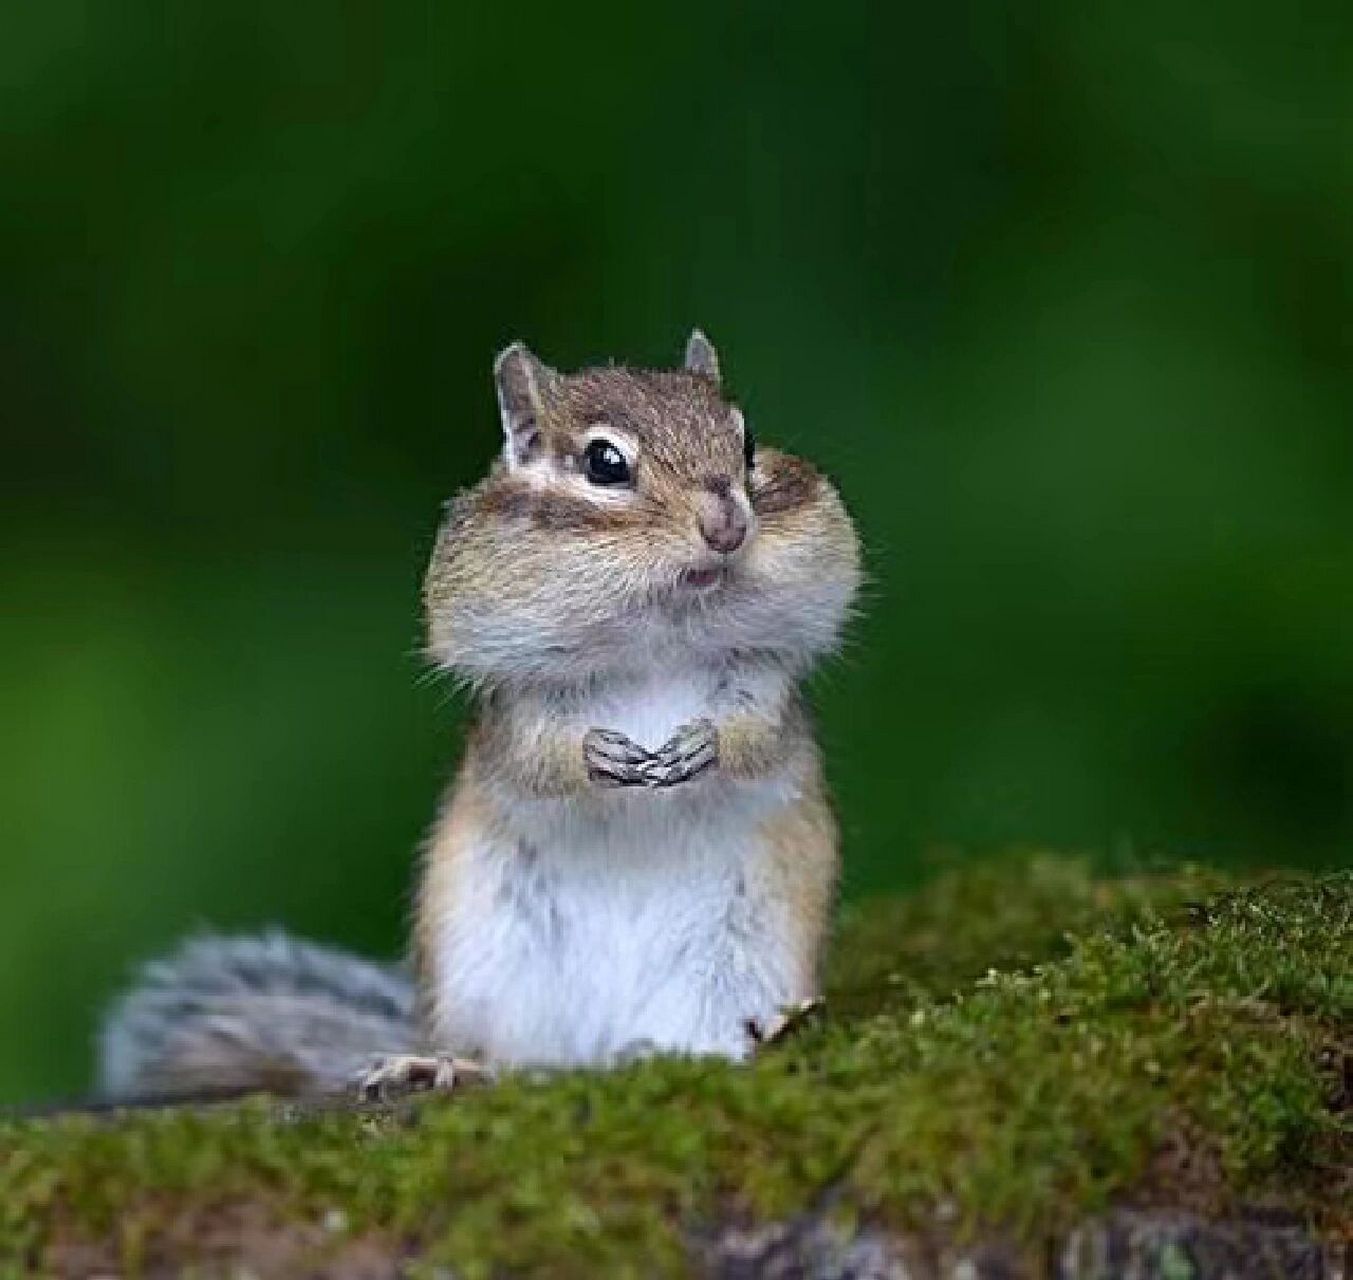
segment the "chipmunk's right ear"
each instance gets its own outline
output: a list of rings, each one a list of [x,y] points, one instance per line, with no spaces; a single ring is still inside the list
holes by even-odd
[[[702,330],[696,328],[691,331],[685,350],[684,359],[684,368],[688,371],[702,375],[712,380],[717,387],[721,380],[719,360],[715,347]]]
[[[531,459],[539,449],[541,435],[539,426],[543,392],[557,376],[554,370],[542,362],[521,342],[514,342],[499,354],[493,367],[504,437],[504,457],[509,468],[517,467]]]

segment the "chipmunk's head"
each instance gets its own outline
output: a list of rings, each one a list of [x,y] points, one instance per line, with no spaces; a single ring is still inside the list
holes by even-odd
[[[610,367],[558,374],[518,342],[501,353],[494,366],[503,432],[503,453],[486,480],[454,501],[429,568],[425,591],[433,660],[474,680],[557,677],[566,682],[614,667],[678,658],[683,650],[705,659],[735,651],[762,651],[799,666],[833,643],[858,583],[858,547],[853,528],[831,484],[808,464],[774,450],[759,448],[741,410],[722,394],[717,352],[698,329],[690,336],[682,369],[657,371]]]

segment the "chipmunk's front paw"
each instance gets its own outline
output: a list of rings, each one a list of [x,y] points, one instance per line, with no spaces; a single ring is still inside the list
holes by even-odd
[[[783,1042],[799,1033],[821,1017],[825,1002],[819,997],[813,997],[788,1006],[783,1006],[769,1019],[750,1018],[744,1026],[754,1053]]]
[[[657,787],[672,786],[695,779],[717,763],[717,733],[715,725],[707,719],[698,719],[680,727],[670,739],[654,753],[644,770],[649,785]]]
[[[492,1072],[480,1063],[447,1055],[392,1055],[378,1060],[357,1078],[355,1085],[359,1097],[366,1101],[388,1102],[415,1092],[430,1091],[448,1092],[464,1085],[486,1083],[492,1080]]]
[[[588,731],[583,740],[584,758],[590,780],[599,785],[610,787],[650,785],[644,770],[653,760],[652,754],[622,733],[595,728]]]

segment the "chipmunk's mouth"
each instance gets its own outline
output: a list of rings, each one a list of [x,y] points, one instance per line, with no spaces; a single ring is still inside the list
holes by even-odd
[[[717,566],[708,568],[690,568],[682,571],[679,578],[683,585],[702,591],[711,589],[719,585],[726,580],[727,570],[723,567]]]

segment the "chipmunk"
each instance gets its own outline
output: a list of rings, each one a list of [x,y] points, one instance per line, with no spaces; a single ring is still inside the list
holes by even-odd
[[[838,834],[825,792],[820,759],[798,684],[815,661],[835,646],[861,580],[858,537],[834,486],[807,462],[757,444],[741,410],[722,393],[717,351],[697,329],[677,370],[598,367],[561,375],[517,342],[494,363],[503,437],[502,452],[483,481],[451,499],[423,588],[431,662],[466,685],[478,711],[465,752],[425,846],[409,974],[275,934],[256,939],[199,938],[147,970],[106,1021],[102,1042],[103,1087],[116,1098],[268,1090],[295,1094],[443,1085],[483,1069],[611,1064],[648,1051],[745,1058],[786,1009],[813,999],[838,869]]]

